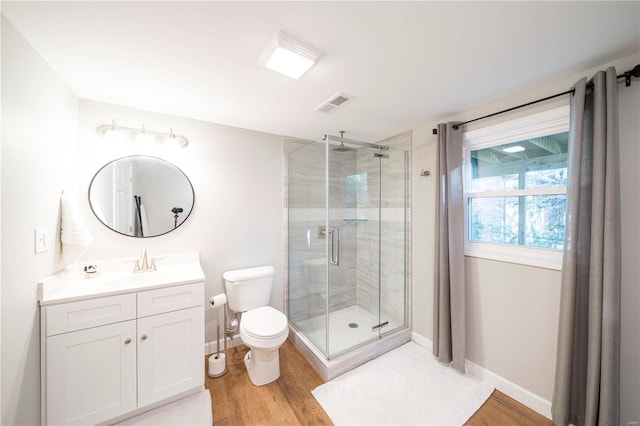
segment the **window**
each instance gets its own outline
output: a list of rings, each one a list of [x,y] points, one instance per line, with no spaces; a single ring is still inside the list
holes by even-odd
[[[468,132],[464,134],[465,212],[465,255],[474,256],[557,269],[561,268],[566,202],[569,110],[567,106]]]
[[[368,204],[368,176],[367,172],[346,176],[345,202],[346,206],[358,208],[363,207]]]

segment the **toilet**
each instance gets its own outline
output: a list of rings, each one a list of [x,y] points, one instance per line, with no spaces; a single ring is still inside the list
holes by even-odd
[[[279,349],[288,337],[289,330],[287,317],[281,312],[268,305],[270,300],[273,285],[274,269],[271,265],[253,268],[230,271],[223,273],[229,309],[237,313],[242,313],[239,328],[239,333],[242,341],[251,350],[244,356],[244,362],[251,382],[258,387],[276,381],[280,375],[279,354]]]

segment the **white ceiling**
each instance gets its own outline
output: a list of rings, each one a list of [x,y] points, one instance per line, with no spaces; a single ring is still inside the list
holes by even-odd
[[[165,2],[12,2],[2,1],[2,13],[16,27],[79,97],[278,134],[310,139],[345,129],[349,138],[376,141],[424,124],[425,120],[445,116],[541,83],[640,51],[640,1],[618,2]],[[293,80],[257,65],[258,57],[279,29],[324,52],[317,65],[299,80]],[[330,115],[314,112],[314,108],[341,90],[357,99]]]

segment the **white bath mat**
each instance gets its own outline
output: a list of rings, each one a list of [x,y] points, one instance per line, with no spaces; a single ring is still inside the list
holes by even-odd
[[[412,342],[408,343],[314,389],[312,393],[336,425],[408,425],[412,424],[429,425],[462,425],[472,416],[491,394],[493,390],[492,386],[479,380],[459,373],[449,367],[441,365],[427,350]]]
[[[201,426],[212,426],[212,415],[211,398],[209,390],[204,389],[200,392],[147,412],[146,412],[117,424],[117,426],[146,426],[151,425],[158,426],[162,425]]]

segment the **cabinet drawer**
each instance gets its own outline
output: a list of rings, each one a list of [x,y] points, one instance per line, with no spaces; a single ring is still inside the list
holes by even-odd
[[[138,317],[144,317],[173,311],[203,305],[204,303],[204,283],[191,284],[147,291],[138,293],[137,300],[137,307]]]
[[[47,322],[47,336],[50,336],[59,334],[128,320],[136,318],[136,294],[125,294],[121,295],[113,296],[49,306],[46,308]]]

